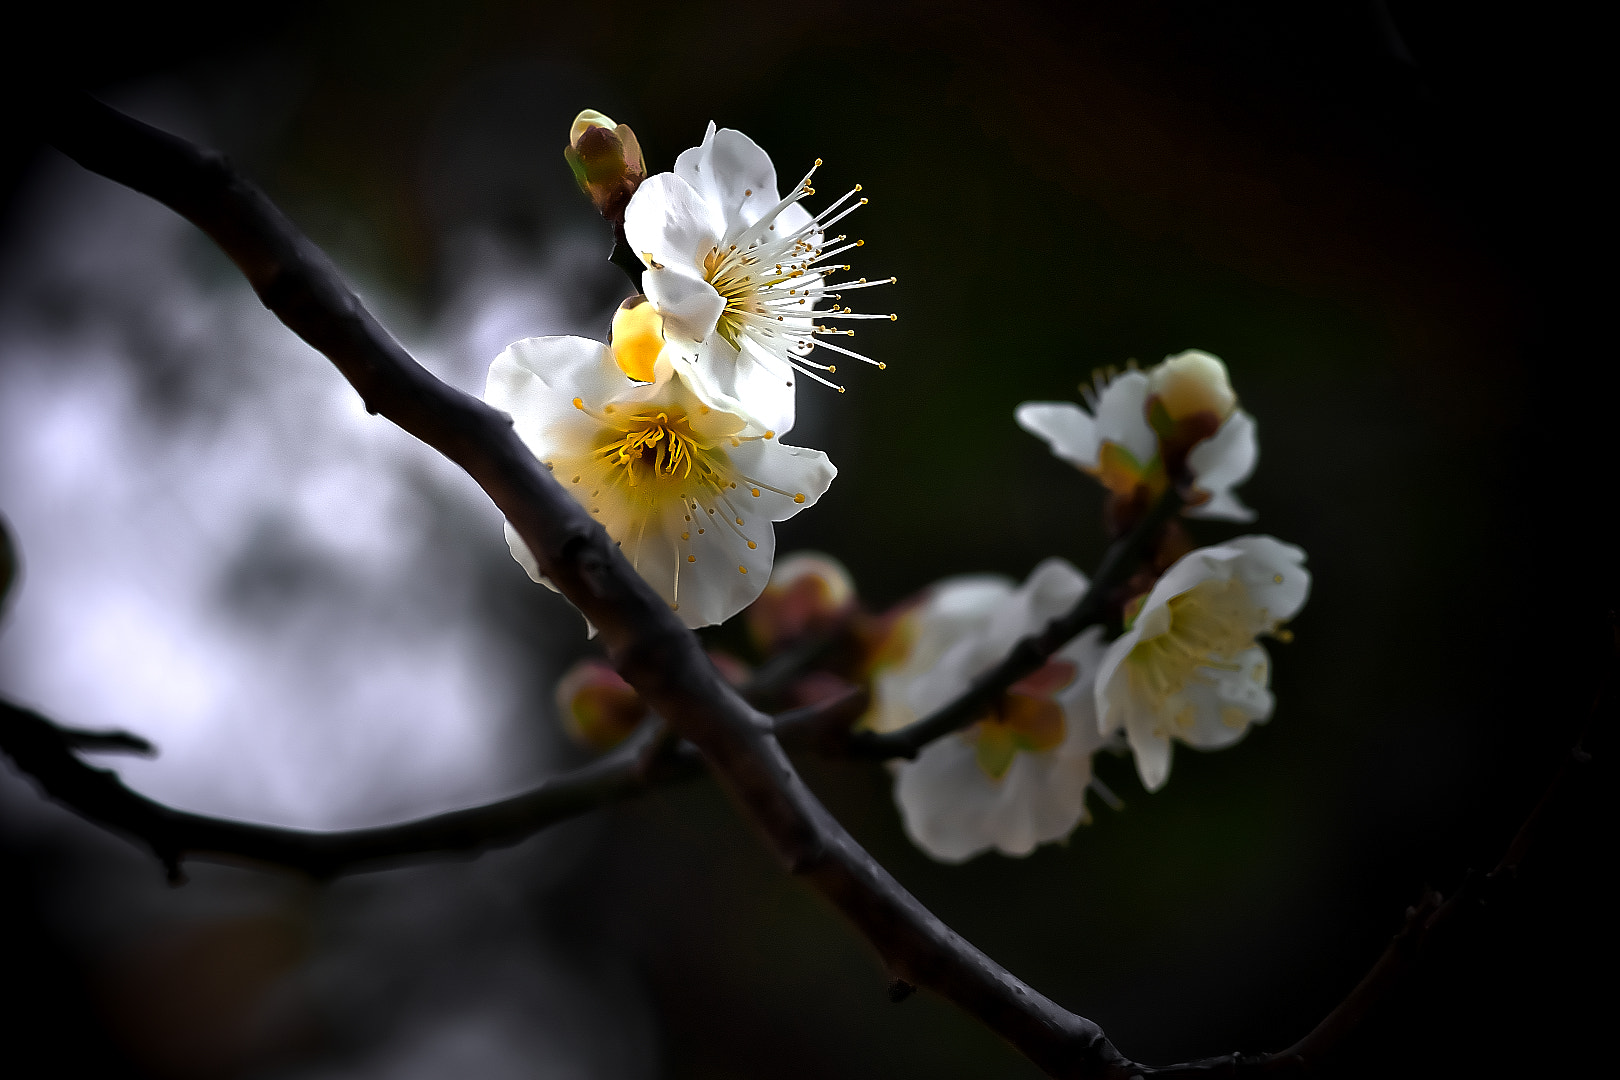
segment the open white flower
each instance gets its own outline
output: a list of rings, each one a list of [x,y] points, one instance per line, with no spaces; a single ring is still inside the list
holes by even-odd
[[[856,197],[859,185],[813,217],[798,202],[810,194],[813,169],[784,197],[778,195],[775,168],[763,150],[743,133],[709,124],[703,143],[679,155],[673,172],[657,174],[641,183],[625,212],[626,243],[645,265],[642,290],[661,316],[671,362],[710,407],[747,415],[775,431],[787,431],[793,423],[796,372],[834,386],[821,372],[836,373],[836,366],[808,359],[816,345],[882,367],[878,362],[826,339],[854,333],[828,324],[830,320],[894,319],[890,314],[860,314],[838,304],[846,292],[893,282],[893,278],[828,283],[827,276],[850,268],[835,259],[861,243],[827,231],[868,199]]]
[[[1162,786],[1169,773],[1172,738],[1202,749],[1224,748],[1242,738],[1251,724],[1268,720],[1275,702],[1269,689],[1270,663],[1258,636],[1286,634],[1279,628],[1303,607],[1311,585],[1302,550],[1267,536],[1247,536],[1189,553],[1168,569],[1141,603],[1128,630],[1109,646],[1096,680],[1095,699],[1102,734],[1124,729],[1144,785],[1150,792]]]
[[[635,383],[624,375],[607,345],[576,337],[529,338],[511,345],[490,365],[484,400],[513,416],[517,433],[567,490],[598,518],[632,564],[691,627],[720,623],[752,602],[767,584],[774,554],[774,521],[784,520],[817,501],[837,473],[823,452],[783,445],[744,416],[707,405],[661,361],[650,383]],[[514,556],[537,582],[544,580],[532,555],[508,523],[507,537]]]
[[[1012,856],[1028,855],[1038,844],[1063,838],[1086,816],[1084,797],[1091,780],[1091,755],[1103,742],[1094,711],[1092,681],[1104,650],[1095,627],[1055,654],[1043,668],[1011,687],[986,716],[968,728],[930,743],[915,760],[897,766],[895,796],[908,834],[927,854],[946,862],[960,862],[993,848]],[[943,706],[970,686],[972,679],[1004,658],[1016,643],[1072,608],[1087,588],[1085,577],[1062,559],[1048,559],[1020,587],[998,578],[957,579],[924,604],[916,649],[903,675],[877,682],[880,714],[890,722],[904,717],[921,718]]]
[[[1191,481],[1193,500],[1181,512],[1191,518],[1251,521],[1255,516],[1231,490],[1253,474],[1259,455],[1254,418],[1238,407],[1223,363],[1211,354],[1192,350],[1170,357],[1146,373],[1131,370],[1110,379],[1098,376],[1086,394],[1090,411],[1072,402],[1025,402],[1014,411],[1019,426],[1045,440],[1055,455],[1094,476],[1114,495],[1129,500],[1140,487],[1156,498],[1168,484],[1171,470]]]

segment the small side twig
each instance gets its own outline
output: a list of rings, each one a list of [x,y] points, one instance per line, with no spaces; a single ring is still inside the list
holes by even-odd
[[[176,810],[128,789],[114,772],[87,764],[76,756],[75,750],[150,747],[147,741],[121,733],[85,740],[85,734],[63,729],[32,711],[0,699],[0,749],[51,798],[97,824],[135,840],[161,860],[172,880],[179,880],[185,858],[266,864],[297,870],[319,880],[426,858],[468,854],[518,843],[546,827],[607,803],[628,798],[660,783],[699,775],[703,769],[693,748],[674,744],[662,724],[651,721],[621,747],[588,765],[553,778],[520,795],[484,805],[389,826],[336,832],[323,832],[255,825]]]

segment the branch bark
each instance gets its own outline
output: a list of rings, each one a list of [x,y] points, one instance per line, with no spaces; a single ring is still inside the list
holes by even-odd
[[[550,825],[607,803],[632,796],[661,781],[698,775],[702,770],[694,754],[666,745],[667,733],[661,724],[649,723],[623,746],[588,765],[545,782],[523,794],[489,804],[390,826],[338,832],[317,832],[232,821],[176,810],[132,791],[113,772],[83,763],[74,750],[128,748],[134,738],[116,732],[88,743],[79,733],[60,728],[36,713],[0,699],[0,748],[50,797],[97,824],[135,840],[161,860],[172,881],[181,879],[183,858],[262,863],[294,869],[321,880],[364,869],[377,869],[428,856],[470,854],[519,842]]]

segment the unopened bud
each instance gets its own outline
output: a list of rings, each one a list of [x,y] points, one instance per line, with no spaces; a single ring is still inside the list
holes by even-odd
[[[580,662],[565,675],[557,686],[556,701],[565,729],[582,746],[601,751],[611,749],[633,733],[645,717],[647,710],[635,690],[607,664],[599,660],[589,659]]]
[[[759,648],[768,653],[787,643],[811,634],[829,631],[850,614],[856,604],[856,590],[850,573],[832,557],[812,552],[800,552],[778,560],[766,588],[746,613],[750,630]]]
[[[570,129],[570,142],[564,153],[578,184],[605,218],[621,230],[625,206],[646,174],[638,140],[628,125],[617,124],[602,113],[587,109],[577,116]]]
[[[1149,421],[1162,437],[1171,437],[1173,430],[1191,421],[1217,428],[1235,410],[1237,399],[1224,363],[1213,355],[1197,350],[1190,350],[1168,358],[1149,371]]]
[[[625,300],[614,315],[611,332],[612,350],[616,362],[625,375],[638,382],[652,382],[654,378],[654,365],[664,345],[663,321],[656,309],[643,295],[638,294]]]

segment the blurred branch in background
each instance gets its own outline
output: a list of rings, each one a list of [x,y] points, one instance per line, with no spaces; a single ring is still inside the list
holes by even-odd
[[[258,192],[219,159],[85,100],[67,106],[58,116],[54,135],[64,150],[91,168],[161,199],[199,224],[239,263],[267,305],[310,342],[327,353],[362,393],[369,409],[381,412],[468,468],[514,522],[547,572],[603,632],[610,656],[675,731],[690,739],[791,869],[802,874],[856,923],[891,966],[898,998],[913,984],[935,989],[992,1028],[1054,1076],[1272,1074],[1312,1069],[1401,977],[1415,945],[1475,896],[1466,885],[1449,902],[1420,904],[1397,943],[1342,1008],[1293,1048],[1278,1055],[1245,1058],[1235,1054],[1167,1068],[1142,1067],[1118,1055],[1095,1025],[1038,996],[924,910],[857,845],[804,789],[774,738],[772,725],[746,707],[714,674],[692,638],[653,599],[489,412],[443,386],[410,361],[339,280],[333,268]],[[75,738],[37,715],[6,705],[7,735],[24,759],[65,781],[58,787],[100,811],[110,808],[149,825],[155,837],[183,825],[211,851],[207,831],[220,823],[177,813],[125,790],[106,774],[83,765],[71,753]],[[669,737],[652,726],[620,752],[520,798],[462,814],[511,809],[525,800],[596,805],[606,792],[640,790],[653,774]],[[1488,882],[1506,878],[1519,865],[1546,807],[1571,786],[1562,773]],[[778,719],[780,734],[807,732],[818,742],[847,719],[836,707]],[[1070,620],[1101,607],[1106,582],[1125,570],[1135,532],[1111,549],[1092,591]],[[934,716],[935,735],[971,718],[974,703],[995,694],[993,679]],[[469,820],[459,814],[409,824],[400,828],[465,842]],[[1004,666],[1007,684],[1038,663],[1043,640],[1063,631],[1056,624]],[[268,849],[294,835],[289,831],[246,828]],[[335,835],[362,846],[390,830]],[[152,845],[173,871],[182,851]],[[121,736],[89,737],[135,749],[137,741]],[[525,804],[532,823],[551,811]],[[1157,510],[1167,516],[1175,507],[1168,497]]]

